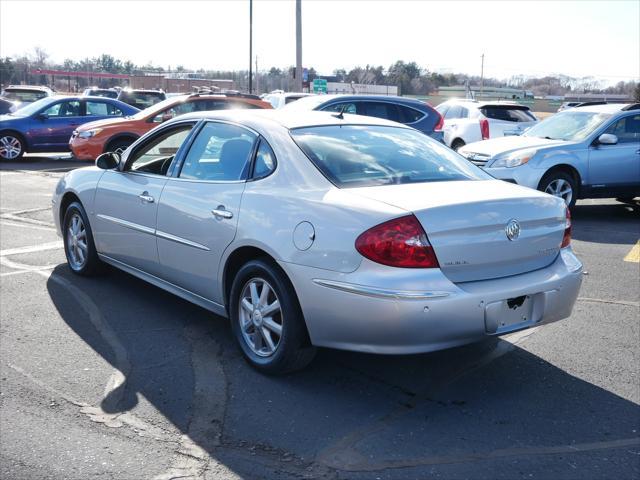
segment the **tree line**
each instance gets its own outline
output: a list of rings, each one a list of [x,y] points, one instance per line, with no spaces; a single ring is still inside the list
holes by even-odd
[[[191,70],[182,65],[164,67],[152,64],[137,65],[130,61],[116,58],[108,54],[77,60],[67,58],[61,64],[51,61],[48,52],[37,46],[32,52],[20,56],[0,58],[0,84],[4,85],[31,82],[40,83],[48,81],[37,75],[29,75],[28,71],[39,68],[57,69],[67,71],[100,72],[119,74],[139,75],[151,73],[165,73],[211,79],[232,79],[239,90],[248,90],[249,75],[247,70]],[[336,69],[329,75],[322,75],[323,78],[351,83],[389,85],[397,86],[402,95],[428,95],[443,86],[480,85],[481,76],[458,73],[439,73],[423,67],[414,61],[408,62],[399,60],[388,67],[368,65],[349,69]],[[604,82],[594,77],[577,78],[564,75],[550,75],[539,77],[517,75],[507,79],[482,78],[484,87],[510,87],[531,91],[536,96],[559,95],[570,93],[603,93],[632,95],[640,102],[640,83],[633,81],[621,81],[612,86],[605,86]],[[289,66],[283,68],[273,67],[253,73],[253,88],[260,93],[277,89],[293,90],[295,86],[295,67]],[[102,86],[112,86],[120,84],[118,79],[93,80]],[[314,68],[308,68],[308,81],[321,76]],[[89,79],[77,79],[81,83],[87,84]]]

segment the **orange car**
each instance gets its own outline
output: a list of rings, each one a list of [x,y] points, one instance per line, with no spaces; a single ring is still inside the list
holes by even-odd
[[[171,97],[129,117],[100,120],[84,124],[74,131],[69,141],[69,145],[75,157],[82,160],[95,160],[97,156],[108,151],[122,152],[142,135],[165,121],[179,115],[195,111],[230,109],[240,108],[245,109],[257,108],[262,109],[272,109],[271,103],[260,100],[254,96],[235,94],[191,94]]]

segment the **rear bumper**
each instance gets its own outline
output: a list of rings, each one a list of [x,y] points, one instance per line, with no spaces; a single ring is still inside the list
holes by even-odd
[[[455,284],[449,281],[439,269],[427,270],[399,269],[381,266],[364,259],[359,269],[349,275],[287,263],[280,264],[290,277],[298,295],[312,343],[318,346],[365,352],[388,354],[407,354],[433,351],[473,342],[488,337],[556,321],[568,317],[577,298],[582,280],[582,264],[568,247],[562,250],[555,261],[545,268],[524,274],[498,279]],[[522,296],[530,298],[533,305],[526,320],[503,327],[496,321],[495,306],[506,300]]]

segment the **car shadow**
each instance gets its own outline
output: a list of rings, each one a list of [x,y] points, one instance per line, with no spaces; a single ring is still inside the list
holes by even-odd
[[[579,202],[572,211],[572,237],[577,240],[589,242],[612,244],[623,244],[632,245],[636,243],[640,237],[640,202],[633,204],[614,202],[616,203],[585,203]]]
[[[349,472],[348,477],[374,478],[371,472],[385,470],[385,478],[400,476],[403,471],[426,466],[447,476],[460,473],[456,468],[468,469],[466,476],[496,478],[494,468],[504,468],[501,475],[512,479],[524,470],[561,478],[581,478],[580,472],[568,466],[564,460],[586,450],[592,461],[627,455],[607,472],[628,478],[629,468],[640,468],[639,456],[623,453],[632,447],[639,451],[640,406],[575,376],[504,340],[497,339],[432,354],[405,356],[384,356],[322,350],[307,370],[282,377],[266,377],[245,364],[232,340],[227,321],[125,273],[113,270],[100,277],[82,278],[72,275],[64,264],[57,267],[46,284],[51,299],[64,322],[97,353],[117,369],[122,355],[79,311],[77,299],[70,295],[68,284],[80,290],[96,306],[104,322],[122,344],[130,366],[125,382],[107,395],[100,405],[105,413],[138,413],[139,404],[144,400],[218,462],[241,476],[268,478],[315,477],[332,474],[333,469]],[[198,431],[194,430],[200,392],[193,331],[220,348],[211,361],[222,363],[218,382],[227,400],[219,418],[207,419]],[[531,454],[537,460],[527,465]]]
[[[92,162],[82,161],[74,158],[68,153],[61,153],[57,154],[49,154],[45,155],[37,154],[28,154],[22,157],[20,160],[14,161],[0,160],[0,171],[11,171],[15,170],[28,171],[43,171],[52,170],[61,172],[92,165]]]

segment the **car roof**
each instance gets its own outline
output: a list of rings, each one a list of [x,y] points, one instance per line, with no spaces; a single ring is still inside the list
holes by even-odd
[[[24,85],[10,85],[4,88],[4,90],[14,89],[27,90],[35,90],[48,92],[52,92],[52,90],[48,87],[44,86]]]
[[[372,117],[348,114],[344,114],[342,119],[334,112],[310,111],[288,111],[280,109],[268,109],[256,110],[223,110],[195,112],[184,114],[171,121],[172,123],[187,120],[197,120],[204,119],[230,121],[254,128],[267,128],[275,124],[290,130],[298,128],[317,126],[342,125],[355,125],[388,126],[410,128],[398,123],[383,119]]]
[[[576,107],[570,111],[583,111],[601,113],[609,113],[611,114],[620,112],[630,104],[627,103],[611,103],[607,104],[593,105],[588,105],[581,107]]]
[[[340,99],[341,100],[361,100],[368,101],[373,100],[412,104],[427,105],[427,103],[415,98],[387,95],[376,95],[354,94],[327,94],[322,96],[325,101]]]

